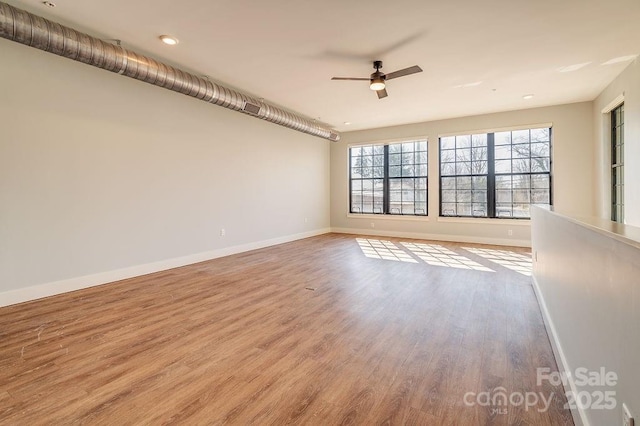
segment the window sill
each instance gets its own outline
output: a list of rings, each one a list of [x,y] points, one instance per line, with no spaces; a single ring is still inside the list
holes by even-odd
[[[524,226],[530,226],[532,220],[528,219],[520,219],[490,218],[457,217],[438,217],[437,220],[438,222],[449,223],[458,223],[481,224],[507,225]]]
[[[380,220],[384,220],[407,221],[421,221],[426,222],[430,220],[428,216],[421,216],[399,215],[370,214],[357,214],[347,213],[346,217],[350,219],[357,219]]]

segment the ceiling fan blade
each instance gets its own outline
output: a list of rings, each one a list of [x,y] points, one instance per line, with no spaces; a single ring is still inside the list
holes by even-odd
[[[386,88],[376,91],[377,94],[379,99],[380,99],[384,98],[388,96],[388,94],[386,90]]]
[[[400,70],[386,74],[385,79],[388,80],[396,78],[413,74],[418,73],[423,71],[419,66],[415,65],[415,66],[410,67]]]
[[[368,81],[371,79],[369,78],[359,78],[341,77],[332,77],[331,80],[340,80],[359,81]]]

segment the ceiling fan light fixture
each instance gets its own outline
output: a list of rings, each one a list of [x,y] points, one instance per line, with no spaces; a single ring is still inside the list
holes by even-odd
[[[371,78],[370,88],[371,90],[376,91],[382,90],[385,89],[385,84],[384,80],[381,77]]]

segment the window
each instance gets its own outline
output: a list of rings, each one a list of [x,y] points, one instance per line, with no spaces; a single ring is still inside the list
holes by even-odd
[[[611,111],[611,162],[612,166],[611,177],[611,203],[612,207],[611,214],[611,220],[622,223],[624,222],[624,151],[624,104],[622,104]]]
[[[504,218],[530,218],[530,204],[551,204],[551,128],[540,128],[500,132],[440,137],[440,216]]]
[[[427,140],[418,140],[384,145],[372,145],[351,147],[349,151],[350,167],[350,212],[358,214],[427,215]]]

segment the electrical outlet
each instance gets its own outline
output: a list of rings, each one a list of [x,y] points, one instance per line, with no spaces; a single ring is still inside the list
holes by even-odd
[[[306,223],[308,223],[308,219],[306,216],[304,219],[305,224]]]
[[[220,228],[220,237],[224,237],[226,235],[226,231],[223,227],[221,230]]]
[[[375,228],[375,223],[373,222],[370,223],[371,228]]]
[[[534,253],[534,261],[537,262],[538,260],[538,254],[536,250]]]
[[[623,402],[622,406],[623,410],[623,426],[634,426],[634,420],[627,406]]]
[[[508,231],[508,236],[513,236],[513,231],[514,230],[510,229]]]

